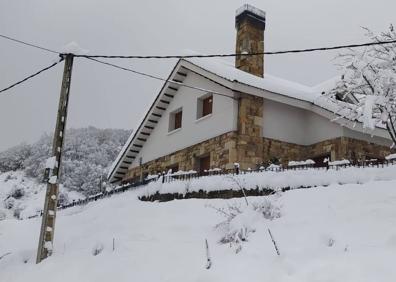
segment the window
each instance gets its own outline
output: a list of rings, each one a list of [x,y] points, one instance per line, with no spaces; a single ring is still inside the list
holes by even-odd
[[[175,129],[181,128],[182,122],[182,111],[178,112],[175,115]]]
[[[198,98],[197,105],[197,119],[204,117],[208,115],[212,114],[213,106],[213,98],[212,94],[207,94],[202,97]]]
[[[169,122],[169,132],[180,128],[182,127],[182,108],[180,108],[170,113]]]
[[[169,172],[174,173],[178,171],[179,171],[179,164],[177,163],[172,165],[171,165],[166,168],[167,171],[165,172],[167,173]]]
[[[326,154],[318,156],[311,158],[314,162],[315,162],[314,167],[327,167],[328,165],[328,160],[329,162],[331,158],[330,154]]]
[[[199,158],[199,171],[200,173],[204,173],[205,171],[206,169],[206,171],[210,169],[210,155],[209,155]]]

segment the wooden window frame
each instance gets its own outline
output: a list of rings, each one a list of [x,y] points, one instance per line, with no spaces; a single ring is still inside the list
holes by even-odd
[[[178,129],[182,127],[182,111],[180,111],[176,113],[175,112],[174,128],[174,129]]]
[[[182,128],[183,116],[183,110],[184,109],[180,108],[174,111],[169,114],[169,125],[168,132],[171,132],[178,129]]]
[[[210,95],[210,96],[203,99],[202,102],[202,117],[206,116],[210,114],[212,114],[213,110],[213,95]]]
[[[213,94],[209,93],[206,94],[202,96],[197,99],[197,112],[196,119],[198,120],[204,117],[211,115],[213,112]]]

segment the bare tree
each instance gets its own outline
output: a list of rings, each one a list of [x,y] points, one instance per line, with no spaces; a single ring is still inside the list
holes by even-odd
[[[337,57],[341,61],[340,65],[343,72],[342,79],[337,83],[336,87],[326,94],[333,100],[338,100],[339,107],[337,114],[341,117],[349,120],[362,122],[364,128],[373,130],[376,126],[385,127],[388,131],[393,141],[393,147],[396,143],[396,43],[389,43],[369,46],[362,49],[350,49]],[[391,25],[388,31],[379,34],[375,34],[370,30],[364,27],[366,34],[372,41],[377,42],[392,41],[396,40],[396,33]]]

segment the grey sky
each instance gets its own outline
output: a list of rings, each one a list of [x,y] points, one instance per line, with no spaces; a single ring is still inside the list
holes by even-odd
[[[344,44],[367,41],[360,26],[367,26],[376,31],[386,30],[391,22],[395,23],[396,2],[389,0],[363,1],[359,0],[281,0],[252,1],[228,0],[171,1],[91,0],[0,0],[0,33],[58,50],[70,41],[78,42],[81,47],[89,50],[91,54],[180,54],[186,49],[204,53],[228,53],[234,51],[235,42],[234,13],[242,4],[249,3],[267,12],[267,27],[265,35],[265,50],[273,50]],[[68,127],[81,127],[91,125],[103,128],[134,128],[160,88],[162,83],[78,58],[75,62],[72,83]],[[63,64],[42,75],[0,96],[0,150],[24,141],[33,142],[43,133],[53,131]],[[313,54],[297,55],[267,56],[265,60],[265,71],[277,76],[309,85],[317,84],[336,75],[337,71],[332,62],[335,52],[325,52]],[[53,62],[57,56],[0,39],[0,89]],[[114,62],[139,70],[166,77],[176,60],[151,61],[125,60]]]

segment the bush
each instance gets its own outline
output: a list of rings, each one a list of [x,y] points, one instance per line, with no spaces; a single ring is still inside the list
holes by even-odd
[[[236,254],[242,250],[242,242],[247,241],[250,234],[256,231],[255,225],[263,219],[272,220],[280,217],[281,213],[280,208],[268,200],[258,201],[247,205],[239,203],[229,205],[225,208],[218,208],[211,206],[213,208],[219,213],[225,217],[225,220],[216,225],[215,228],[220,231],[222,235],[219,242],[223,244],[230,244],[230,246],[235,248]]]
[[[4,207],[7,209],[12,209],[14,207],[15,203],[15,199],[11,197],[8,197],[4,202]]]
[[[11,192],[10,195],[12,197],[16,199],[20,199],[21,198],[25,195],[25,191],[24,188],[15,186],[14,187]]]
[[[104,247],[102,243],[99,242],[95,244],[92,250],[92,254],[93,256],[97,256],[99,254],[103,251]]]

